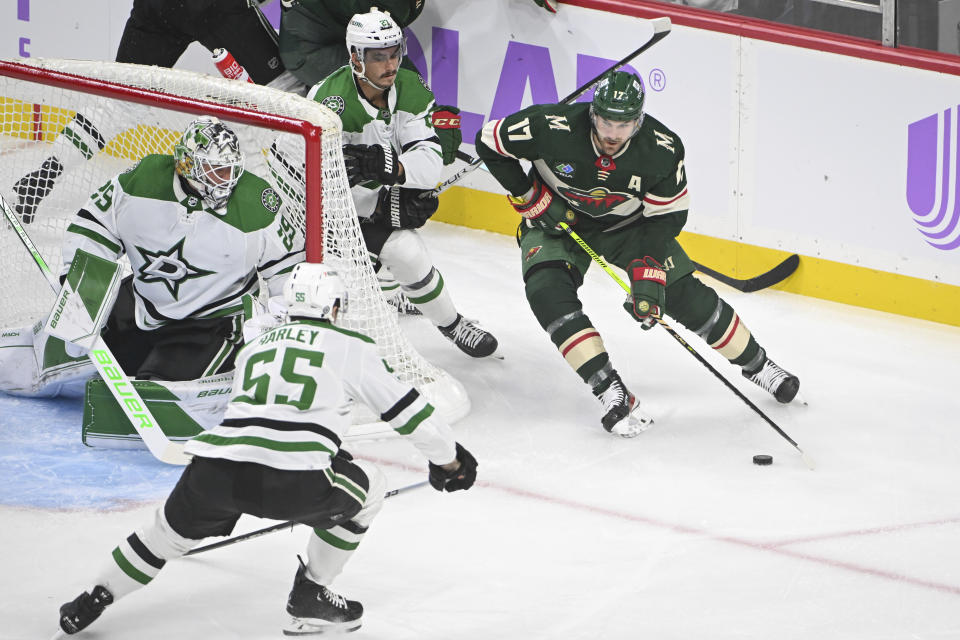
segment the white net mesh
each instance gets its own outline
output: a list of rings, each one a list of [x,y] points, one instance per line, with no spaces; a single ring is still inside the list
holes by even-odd
[[[0,64],[0,193],[21,217],[30,236],[53,271],[59,272],[61,240],[70,219],[98,187],[148,153],[170,153],[185,126],[201,112],[218,116],[239,135],[248,170],[268,180],[285,198],[287,219],[314,244],[314,253],[319,252],[321,233],[324,260],[342,273],[350,292],[350,313],[342,317],[342,325],[375,338],[382,354],[399,378],[417,386],[450,421],[462,417],[470,408],[463,387],[447,373],[424,360],[400,332],[396,311],[384,301],[363,242],[344,170],[338,117],[319,103],[266,87],[178,70],[96,61],[28,59]],[[0,328],[22,327],[45,317],[54,299],[48,285],[6,221],[0,225]],[[307,174],[307,156],[321,160],[322,190]],[[315,213],[307,214],[307,188],[316,190],[310,201]],[[138,89],[139,99],[113,84]],[[106,82],[90,84],[86,78]]]

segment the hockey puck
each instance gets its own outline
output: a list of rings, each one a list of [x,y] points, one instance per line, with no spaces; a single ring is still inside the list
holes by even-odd
[[[759,454],[753,457],[753,463],[756,465],[766,466],[767,465],[771,465],[773,460],[771,455]]]

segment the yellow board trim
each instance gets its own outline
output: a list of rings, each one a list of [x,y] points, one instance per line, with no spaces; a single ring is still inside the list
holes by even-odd
[[[800,264],[793,276],[772,288],[783,291],[952,325],[960,327],[960,287],[938,282],[847,264],[810,256],[801,256]],[[678,237],[686,251],[694,260],[730,276],[748,278],[768,270],[788,256],[788,252],[697,234],[684,232]],[[433,219],[452,224],[514,236],[520,218],[502,195],[455,186],[447,190],[440,199],[440,207]]]

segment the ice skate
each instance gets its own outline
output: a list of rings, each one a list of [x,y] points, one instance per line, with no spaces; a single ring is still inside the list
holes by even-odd
[[[479,327],[476,321],[470,320],[458,314],[456,321],[447,327],[438,327],[441,333],[450,340],[462,351],[472,357],[478,358],[490,356],[495,352],[499,343],[493,335]]]
[[[625,438],[632,438],[649,429],[653,422],[652,418],[640,410],[639,402],[634,395],[627,390],[618,374],[614,373],[610,379],[610,384],[601,391],[594,390],[594,394],[603,406],[604,414],[601,420],[601,424],[606,431]]]
[[[395,295],[388,298],[387,303],[396,309],[399,315],[412,316],[421,316],[422,312],[413,304],[405,294],[401,291]]]
[[[100,616],[104,609],[114,601],[112,594],[104,587],[98,585],[92,589],[91,593],[84,592],[72,601],[60,606],[60,618],[59,623],[62,630],[67,634],[75,634],[87,627]]]
[[[759,369],[749,372],[744,368],[742,375],[749,380],[772,394],[781,403],[790,403],[797,395],[799,388],[799,379],[795,376],[782,368],[766,356],[765,351],[761,350],[762,364]]]
[[[289,595],[286,610],[293,617],[283,631],[284,635],[293,636],[321,634],[334,631],[349,632],[360,628],[363,608],[359,602],[349,600],[322,585],[315,583],[306,577],[306,567],[302,562],[295,576],[294,585]]]
[[[52,190],[56,179],[63,173],[63,165],[56,157],[52,156],[45,160],[40,168],[27,174],[21,178],[13,185],[12,190],[16,197],[13,207],[24,224],[29,224],[34,220],[38,206],[41,202]]]

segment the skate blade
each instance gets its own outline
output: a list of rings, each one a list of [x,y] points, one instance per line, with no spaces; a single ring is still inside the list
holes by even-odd
[[[628,415],[626,419],[615,425],[611,431],[613,434],[623,438],[633,438],[648,430],[652,427],[654,422],[653,418],[641,412],[638,406]]]
[[[283,634],[289,636],[298,636],[319,635],[329,633],[346,633],[354,631],[360,628],[362,619],[347,622],[337,623],[330,622],[318,619],[302,618],[297,618],[293,617],[290,621],[287,626],[283,628]]]

